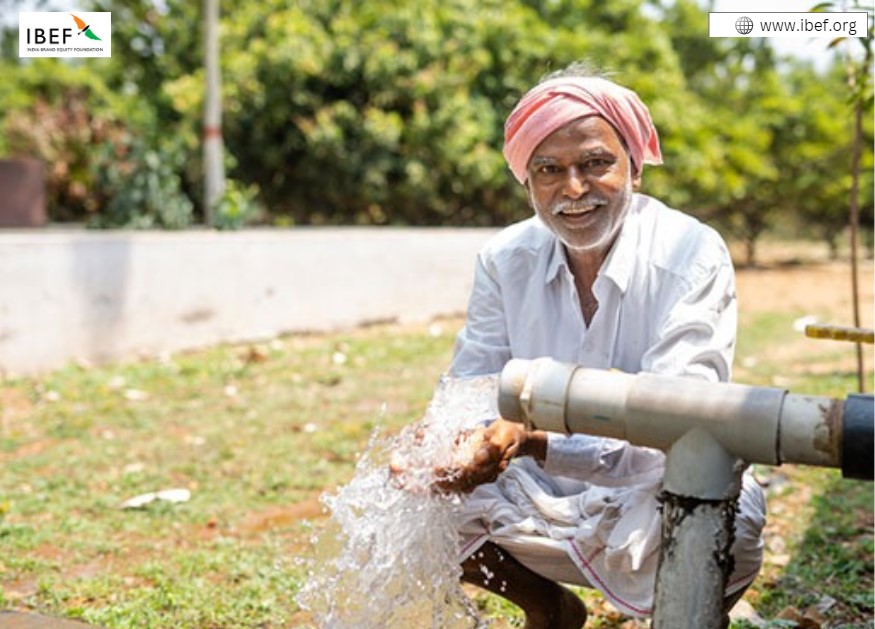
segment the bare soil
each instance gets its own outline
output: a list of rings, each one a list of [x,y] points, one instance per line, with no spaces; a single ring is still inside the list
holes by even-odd
[[[850,265],[846,262],[818,262],[804,265],[769,265],[758,268],[737,270],[737,287],[740,309],[748,313],[797,311],[803,313],[834,313],[834,318],[829,324],[853,326],[851,276]],[[860,265],[860,284],[861,326],[873,327],[873,265],[870,259]]]

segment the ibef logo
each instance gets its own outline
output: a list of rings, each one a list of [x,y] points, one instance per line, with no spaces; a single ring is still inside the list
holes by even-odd
[[[101,41],[101,38],[94,34],[90,26],[85,23],[82,19],[73,14],[70,14],[75,22],[77,26],[80,30],[78,34],[81,35],[83,34],[87,37],[93,40]]]
[[[83,57],[111,57],[111,12],[79,12],[19,12],[19,57],[58,57],[62,58]]]

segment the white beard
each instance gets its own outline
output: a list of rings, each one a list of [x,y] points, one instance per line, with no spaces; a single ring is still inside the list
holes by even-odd
[[[551,228],[551,230],[570,251],[585,253],[591,252],[607,248],[613,241],[619,232],[631,204],[633,193],[632,177],[626,180],[620,201],[622,208],[609,225],[598,234],[593,236],[590,241],[584,244],[567,242],[566,238]],[[547,211],[539,207],[529,187],[527,191],[531,205],[537,214],[547,213],[554,215],[560,213],[564,207],[572,207],[576,203],[564,201],[557,203]],[[589,197],[591,201],[597,203],[601,201],[600,197],[594,195]],[[598,208],[592,211],[604,211]],[[586,204],[587,200],[582,202]]]

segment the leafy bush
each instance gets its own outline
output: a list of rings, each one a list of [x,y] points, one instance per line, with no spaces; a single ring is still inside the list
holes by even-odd
[[[224,192],[213,211],[213,226],[220,230],[232,230],[239,229],[258,220],[264,213],[263,206],[257,201],[258,187],[254,185],[246,186],[235,180],[229,179],[226,183]]]
[[[797,221],[833,244],[847,223],[848,151],[852,120],[843,73],[780,59],[765,39],[708,38],[707,13],[696,0],[605,2],[601,0],[507,1],[411,0],[268,0],[222,6],[223,128],[228,176],[237,180],[216,216],[219,228],[235,228],[255,219],[275,224],[501,225],[530,214],[524,193],[509,174],[502,156],[503,121],[519,97],[543,74],[585,57],[640,93],[652,113],[661,138],[665,165],[644,170],[643,191],[719,226],[746,242],[751,259],[758,239],[767,230]],[[90,222],[98,225],[180,226],[203,212],[201,143],[204,74],[200,4],[182,0],[84,0],[90,10],[114,11],[113,59],[19,60],[12,49],[0,46],[0,114],[7,120],[0,130],[0,154],[10,151],[44,159],[49,175],[49,216],[54,220],[80,220],[108,211]],[[94,148],[107,143],[132,151],[138,167],[107,162],[110,190],[98,189],[96,178],[103,168]],[[866,110],[863,170],[872,172],[871,111]],[[245,210],[255,195],[243,192],[254,183],[269,211]],[[108,204],[116,197],[135,204],[133,217]],[[862,211],[872,212],[871,185],[863,185]],[[150,146],[126,149],[129,133]],[[177,163],[178,182],[163,166]],[[864,221],[864,237],[871,240],[871,221]],[[154,141],[149,138],[173,138],[173,147]]]
[[[193,221],[193,204],[181,189],[181,179],[179,173],[185,161],[185,154],[170,142],[157,149],[151,147],[142,139],[126,134],[114,142],[104,142],[99,149],[98,158],[92,164],[96,185],[101,191],[106,201],[99,213],[95,213],[89,222],[89,227],[104,228],[126,228],[141,229],[156,228],[179,229],[190,225]]]
[[[53,59],[44,59],[32,64],[12,66],[9,71],[20,91],[0,90],[0,105],[13,104],[0,126],[6,148],[12,155],[36,158],[45,163],[48,216],[54,222],[84,222],[92,227],[181,228],[193,223],[193,204],[183,192],[181,174],[186,161],[180,140],[158,142],[154,112],[130,99],[118,96],[84,67],[65,64]]]
[[[100,209],[103,203],[102,192],[97,188],[92,167],[95,160],[94,146],[113,141],[119,130],[118,124],[104,113],[94,114],[88,104],[88,93],[80,88],[70,88],[60,102],[54,103],[40,96],[30,106],[8,113],[5,126],[7,143],[13,155],[37,158],[45,163],[48,214],[51,221],[76,221],[92,215]]]

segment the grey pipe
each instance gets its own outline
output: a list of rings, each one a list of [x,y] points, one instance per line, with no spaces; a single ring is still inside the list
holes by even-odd
[[[515,359],[507,363],[500,377],[498,406],[501,416],[509,420],[523,422],[531,429],[612,437],[626,440],[633,444],[668,450],[679,438],[695,427],[703,428],[731,454],[750,463],[770,464],[793,463],[830,467],[842,467],[843,452],[872,459],[870,435],[867,455],[843,444],[843,417],[846,407],[840,400],[793,394],[784,389],[709,382],[688,378],[589,369],[548,359],[525,360]],[[869,417],[858,422],[871,435],[872,413],[869,395],[869,406],[859,403],[853,407]],[[853,466],[855,477],[865,472],[864,465]],[[868,478],[872,479],[872,468],[868,465]]]

